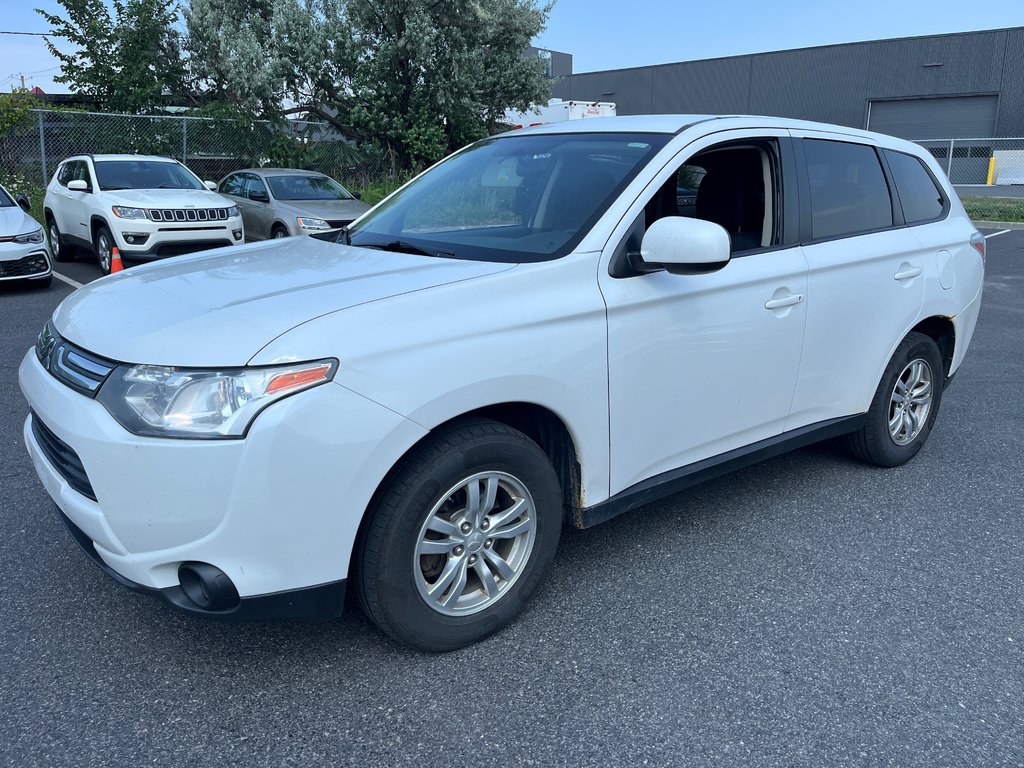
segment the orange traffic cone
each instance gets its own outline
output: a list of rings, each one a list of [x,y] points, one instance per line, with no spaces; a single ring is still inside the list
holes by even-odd
[[[123,270],[124,268],[121,257],[119,252],[119,248],[115,246],[112,248],[110,273],[112,274]]]

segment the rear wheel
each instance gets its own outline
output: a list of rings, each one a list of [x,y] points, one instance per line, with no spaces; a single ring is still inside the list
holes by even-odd
[[[104,275],[110,274],[112,259],[112,252],[114,245],[114,241],[109,229],[105,226],[101,226],[96,233],[94,241],[94,245],[98,264],[101,270]]]
[[[406,645],[429,651],[448,651],[479,641],[511,622],[536,588],[555,553],[561,529],[562,506],[559,482],[548,458],[535,442],[516,430],[497,422],[477,421],[443,431],[415,450],[392,476],[374,506],[358,544],[354,561],[356,593],[365,612],[382,630]]]
[[[938,413],[943,391],[944,369],[940,352],[934,340],[923,334],[913,332],[907,336],[897,349],[886,368],[862,428],[848,437],[848,444],[853,454],[862,461],[884,467],[893,467],[906,463],[920,451],[929,435]]]
[[[69,245],[65,245],[62,241],[62,236],[54,218],[51,215],[48,219],[48,235],[51,251],[56,261],[61,262],[65,262],[72,261],[75,257],[75,250],[73,246]]]

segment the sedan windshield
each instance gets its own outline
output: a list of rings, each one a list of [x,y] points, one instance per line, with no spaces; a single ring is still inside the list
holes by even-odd
[[[511,135],[483,140],[462,151],[420,177],[353,226],[347,234],[352,245],[441,254],[466,259],[505,262],[541,261],[561,257],[572,250],[644,165],[666,144],[670,136],[658,134],[594,134]]]
[[[107,160],[95,162],[97,180],[101,190],[144,189],[164,189],[197,190],[205,188],[198,178],[183,166],[176,162],[137,160]]]
[[[266,180],[274,197],[279,200],[295,201],[300,200],[343,200],[354,199],[354,196],[334,180],[326,176],[319,176],[294,174],[267,176]]]

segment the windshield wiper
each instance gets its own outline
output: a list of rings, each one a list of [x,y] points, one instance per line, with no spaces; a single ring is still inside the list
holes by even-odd
[[[434,257],[447,257],[454,258],[456,254],[452,251],[440,250],[431,250],[404,240],[393,240],[388,242],[378,243],[360,243],[356,247],[371,248],[394,252],[408,253]]]

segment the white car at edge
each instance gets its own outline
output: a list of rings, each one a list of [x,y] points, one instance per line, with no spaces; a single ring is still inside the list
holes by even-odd
[[[513,620],[553,559],[564,520],[582,528],[740,466],[829,436],[846,435],[854,455],[874,465],[897,466],[917,454],[935,424],[944,390],[964,360],[979,314],[986,247],[932,156],[912,143],[854,129],[766,117],[640,116],[566,122],[491,137],[462,150],[414,180],[340,233],[250,245],[148,266],[95,282],[65,299],[22,362],[19,382],[31,409],[23,433],[36,470],[69,530],[97,564],[124,586],[159,596],[188,613],[227,618],[324,618],[339,615],[347,586],[377,625],[401,642],[427,650],[452,649],[483,638]],[[696,205],[680,214],[677,189],[696,185]]]
[[[204,182],[178,161],[163,157],[136,155],[75,155],[60,163],[46,189],[43,215],[56,261],[68,261],[75,257],[76,247],[93,252],[104,275],[110,272],[112,248],[118,247],[123,261],[147,261],[241,243],[244,236],[241,214],[234,202],[212,191],[215,185],[212,181]]]

